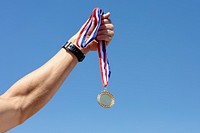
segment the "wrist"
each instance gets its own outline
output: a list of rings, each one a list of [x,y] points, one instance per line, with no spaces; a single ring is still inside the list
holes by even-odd
[[[77,47],[78,46],[71,42],[67,42],[63,45],[62,49],[63,48],[70,52],[71,53],[76,57],[79,62],[82,62],[84,60],[85,56],[85,54]]]
[[[82,48],[77,45],[76,42],[77,38],[76,40],[77,36],[78,35],[75,35],[69,39],[68,42],[70,42],[76,45],[83,54],[86,55],[90,50],[88,49],[89,45],[87,48]]]

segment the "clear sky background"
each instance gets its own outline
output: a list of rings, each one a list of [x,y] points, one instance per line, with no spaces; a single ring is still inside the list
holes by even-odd
[[[78,30],[91,14],[93,8],[98,7],[102,8],[106,12],[111,11],[111,19],[115,26],[115,35],[111,43],[108,47],[108,57],[110,62],[112,73],[109,84],[109,89],[115,97],[116,103],[112,109],[104,109],[98,105],[96,98],[98,93],[103,90],[100,77],[98,57],[96,52],[92,52],[88,54],[84,62],[78,64],[66,81],[51,101],[41,110],[35,115],[23,124],[9,131],[8,133],[117,133],[200,133],[200,0],[140,0],[86,1],[74,0],[70,1],[64,0],[0,0],[0,47],[0,94],[2,94],[14,83],[19,79],[30,72],[38,68],[54,55],[69,38]]]

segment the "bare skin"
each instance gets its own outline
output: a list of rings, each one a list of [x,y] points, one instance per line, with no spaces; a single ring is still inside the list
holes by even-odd
[[[42,66],[29,74],[22,78],[9,88],[4,94],[0,96],[0,133],[6,132],[16,126],[21,124],[37,112],[44,106],[48,103],[50,99],[54,96],[60,87],[78,62],[77,58],[73,54],[69,52],[64,49],[62,49]],[[106,41],[107,46],[111,40],[114,34],[114,27],[112,23],[109,18],[110,14],[111,13],[107,13],[102,16],[102,23],[99,29],[96,39]],[[96,41],[91,42],[87,48],[80,50],[86,54],[90,51],[97,50],[98,41],[94,40]],[[77,33],[68,41],[75,43],[77,38]],[[93,31],[94,26],[91,27],[90,31]]]

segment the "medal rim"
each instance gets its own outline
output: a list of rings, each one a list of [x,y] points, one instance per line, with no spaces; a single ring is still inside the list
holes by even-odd
[[[103,90],[99,95],[98,93],[97,100],[100,106],[102,106],[104,108],[111,108],[114,104],[115,103],[114,96],[107,90]],[[102,95],[107,95],[111,98],[111,102],[110,105],[105,105],[101,103],[101,99],[100,101]]]

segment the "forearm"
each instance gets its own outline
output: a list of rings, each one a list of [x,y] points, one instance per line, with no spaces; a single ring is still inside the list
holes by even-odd
[[[9,88],[7,92],[0,97],[0,133],[8,130],[20,124],[42,108],[53,96],[57,91],[72,70],[74,68],[78,61],[75,56],[64,49],[61,49],[56,55],[45,64],[41,67],[24,77],[17,82],[10,88]],[[110,13],[105,13],[101,18],[101,24],[98,31],[96,39],[100,41],[106,41],[107,46],[112,38],[114,34],[113,29],[114,29],[113,25],[109,19]],[[99,45],[98,41],[94,40],[85,48],[79,48],[85,54],[92,50],[97,50],[97,46]],[[93,21],[86,38],[89,38],[90,34],[91,34],[95,27],[95,23]],[[75,43],[78,36],[79,32],[71,38],[69,42]]]
[[[72,54],[68,53],[65,49],[61,49],[56,55],[45,64],[43,66],[24,77],[14,84],[3,96],[4,97],[17,99],[17,104],[20,108],[21,114],[20,121],[22,122],[31,116],[44,106],[53,96],[64,81],[71,71],[75,66],[77,63],[77,59]]]

